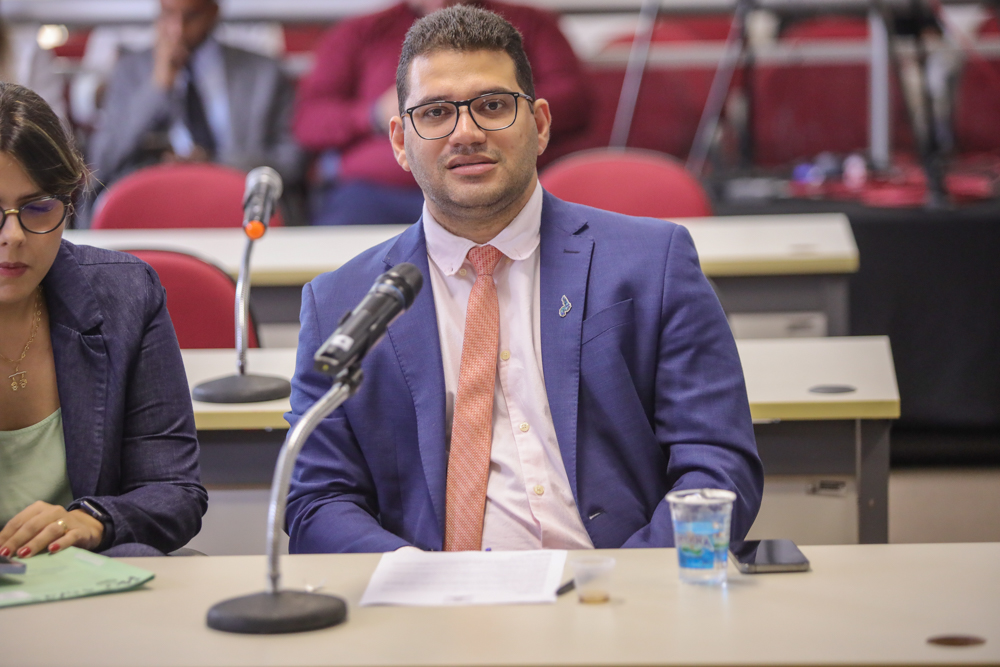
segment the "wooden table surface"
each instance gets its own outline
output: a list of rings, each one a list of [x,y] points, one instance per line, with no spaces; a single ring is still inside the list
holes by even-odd
[[[691,231],[706,276],[722,276],[851,273],[858,269],[858,253],[847,217],[841,214],[775,215],[678,219]],[[386,226],[299,227],[271,228],[263,239],[255,243],[251,267],[252,284],[256,286],[302,285],[321,273],[334,270],[361,252],[399,234],[406,226]],[[72,242],[114,249],[155,249],[180,251],[195,255],[216,264],[235,277],[238,273],[246,238],[240,229],[139,229],[135,230],[68,230],[64,237]]]
[[[871,337],[804,338],[737,341],[746,379],[752,416],[756,420],[892,419],[899,416],[899,398],[888,339],[880,336]],[[201,430],[288,428],[283,416],[289,408],[288,399],[252,404],[212,404],[194,401],[196,426]],[[182,350],[190,385],[235,372],[235,352],[231,350]],[[295,349],[272,348],[248,350],[248,372],[289,377],[294,373]],[[848,385],[857,389],[849,393],[815,393],[808,390],[821,385]]]
[[[802,549],[812,563],[812,572],[741,576],[730,566],[730,583],[724,588],[680,584],[673,549],[642,549],[607,552],[617,559],[612,600],[606,605],[582,605],[570,594],[544,605],[418,608],[357,606],[379,556],[374,554],[289,556],[283,559],[284,586],[296,589],[323,583],[323,592],[343,597],[349,605],[349,620],[341,626],[308,633],[273,636],[232,635],[207,629],[204,619],[208,608],[223,599],[264,590],[265,560],[258,556],[191,558],[128,559],[157,576],[140,591],[0,610],[0,664],[21,667],[66,665],[113,667],[242,665],[246,666],[391,665],[921,665],[1000,664],[1000,543],[970,544],[813,546]],[[927,644],[927,638],[947,634],[973,635],[986,640],[981,646],[950,648]]]

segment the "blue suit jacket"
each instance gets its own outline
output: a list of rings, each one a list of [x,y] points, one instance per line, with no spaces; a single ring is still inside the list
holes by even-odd
[[[199,482],[198,446],[188,385],[174,330],[167,313],[164,290],[153,270],[133,255],[62,242],[56,260],[43,281],[47,306],[65,441],[67,472],[76,507],[86,499],[109,515],[114,527],[101,548],[130,543],[144,543],[167,553],[182,546],[198,533],[207,505],[207,493]]]
[[[736,491],[732,535],[745,536],[759,508],[763,482],[741,367],[733,338],[716,296],[701,271],[690,236],[685,228],[659,220],[633,218],[564,202],[546,193],[542,213],[540,253],[541,340],[544,379],[562,459],[585,527],[597,548],[673,546],[673,531],[665,495],[669,489],[711,487]],[[304,446],[294,471],[286,518],[293,552],[386,551],[408,544],[434,551],[443,546],[447,458],[445,436],[445,390],[433,295],[428,278],[412,307],[388,328],[387,336],[363,361],[365,379],[358,393],[323,422]],[[297,367],[293,383],[291,425],[332,383],[311,368],[314,351],[335,329],[340,316],[359,302],[378,275],[397,263],[412,262],[427,276],[428,262],[422,224],[418,222],[399,236],[364,253],[334,273],[321,275],[304,288]],[[564,295],[572,305],[565,317],[558,315]]]

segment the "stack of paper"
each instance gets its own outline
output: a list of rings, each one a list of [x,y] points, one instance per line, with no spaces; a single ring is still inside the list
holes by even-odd
[[[563,550],[504,552],[420,552],[404,550],[383,555],[361,600],[361,605],[407,605],[420,606],[554,603],[568,553]]]

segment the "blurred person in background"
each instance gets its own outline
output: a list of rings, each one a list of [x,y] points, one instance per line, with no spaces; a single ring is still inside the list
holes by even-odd
[[[295,136],[304,148],[321,154],[319,164],[320,178],[332,183],[314,198],[313,224],[411,224],[420,217],[424,195],[410,174],[399,169],[392,152],[388,132],[389,120],[398,113],[395,85],[396,70],[401,46],[408,29],[418,18],[442,8],[458,4],[472,4],[504,16],[522,35],[524,48],[532,63],[538,94],[548,100],[556,118],[546,162],[567,151],[559,148],[586,130],[593,106],[580,64],[558,25],[558,16],[542,10],[487,0],[466,3],[461,0],[406,0],[379,12],[343,21],[328,32],[317,48],[314,69],[300,83],[294,122]]]
[[[143,51],[151,48],[155,42],[157,30],[155,24],[143,25],[95,25],[88,34],[85,49],[77,71],[73,74],[69,91],[69,113],[75,125],[88,133],[92,131],[103,103],[108,82],[121,55],[130,51]],[[285,49],[284,33],[281,24],[274,22],[241,22],[219,23],[212,34],[221,43],[240,48],[272,58],[281,58]]]
[[[213,35],[220,13],[216,0],[160,0],[161,11],[156,23],[156,43],[150,50],[122,55],[110,77],[102,111],[90,143],[89,156],[100,186],[107,187],[123,176],[142,167],[169,161],[211,161],[247,170],[264,164],[275,168],[284,178],[286,192],[294,193],[302,179],[303,155],[292,135],[290,126],[294,93],[291,83],[277,60],[220,43]],[[286,221],[294,222],[300,215],[286,208]]]
[[[55,70],[52,51],[41,48],[38,43],[38,25],[10,25],[0,15],[0,81],[17,83],[35,91],[47,102],[59,118],[65,123],[67,118],[64,97],[64,81],[62,76]]]

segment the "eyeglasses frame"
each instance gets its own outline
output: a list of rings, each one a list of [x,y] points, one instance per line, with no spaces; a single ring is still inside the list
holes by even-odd
[[[45,195],[26,202],[17,208],[7,209],[0,209],[0,230],[2,230],[9,216],[14,214],[22,230],[26,233],[41,235],[52,233],[65,223],[73,207],[69,197],[50,195]],[[49,230],[40,232],[29,229],[24,224],[21,218],[21,210],[26,206],[45,199],[54,199],[63,203],[64,207],[63,215],[59,222]]]
[[[525,99],[533,111],[534,98],[523,93],[506,91],[496,91],[487,93],[462,101],[440,100],[427,102],[404,110],[404,114],[409,116],[414,131],[422,140],[433,141],[443,139],[453,134],[457,128],[462,106],[467,107],[470,117],[479,129],[486,132],[501,131],[510,128],[517,121],[519,104],[517,102],[519,98]],[[477,100],[500,94],[512,95],[515,99],[515,113],[511,123],[505,127],[492,129],[484,128],[479,124],[471,110],[471,104]],[[423,136],[417,129],[412,113],[418,108],[433,104],[453,104],[456,108],[455,123],[451,131],[441,136],[430,139]]]

